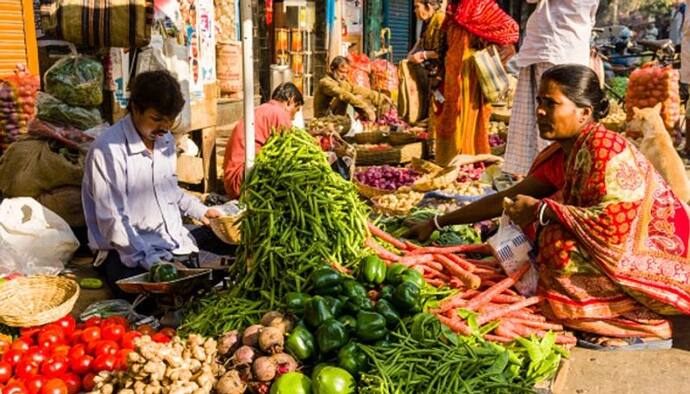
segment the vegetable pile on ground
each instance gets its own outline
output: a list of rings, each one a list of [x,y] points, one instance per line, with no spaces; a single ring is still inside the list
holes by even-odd
[[[366,231],[367,207],[359,200],[355,186],[331,170],[325,155],[309,134],[299,129],[294,129],[273,136],[262,149],[257,158],[255,166],[244,184],[240,200],[247,208],[246,215],[241,224],[242,240],[240,245],[238,263],[234,265],[232,274],[241,281],[239,285],[243,292],[257,293],[263,289],[270,294],[269,304],[276,304],[276,296],[281,297],[289,291],[299,291],[303,289],[306,277],[317,267],[325,262],[348,266],[354,264],[361,253]]]
[[[73,318],[69,315],[53,323],[40,327],[22,328],[17,339],[10,343],[0,343],[0,353],[2,357],[0,364],[0,386],[5,385],[2,392],[49,393],[72,394],[93,389],[95,376],[104,371],[122,370],[126,368],[128,355],[133,351],[135,340],[143,335],[140,331],[130,330],[127,320],[123,317],[115,316],[104,319],[92,318],[81,324],[77,324]],[[152,335],[153,341],[168,342],[175,330],[165,329],[158,333],[149,328],[147,334]]]
[[[409,185],[415,182],[420,176],[420,174],[413,170],[402,168],[398,168],[386,165],[381,166],[374,166],[360,170],[355,173],[355,178],[359,183],[380,189],[387,190],[396,190],[401,187]]]
[[[674,70],[671,66],[662,67],[655,63],[650,62],[635,70],[631,73],[628,87],[625,99],[625,109],[628,121],[632,119],[634,107],[641,108],[654,107],[658,102],[662,104],[661,114],[667,130],[672,131],[680,116],[679,75],[678,70]],[[641,130],[629,130],[634,133],[641,133]]]
[[[216,385],[216,391],[220,394],[232,394],[238,392],[242,392],[248,388],[253,392],[267,392],[275,380],[284,374],[296,371],[298,364],[292,356],[283,352],[285,345],[285,335],[292,330],[293,324],[289,317],[279,312],[271,311],[262,316],[261,324],[254,324],[248,327],[242,332],[235,330],[230,331],[222,335],[218,341],[218,353],[220,361],[224,364],[227,369]]]
[[[210,393],[216,381],[216,375],[219,374],[218,366],[215,362],[216,352],[216,342],[212,339],[208,339],[195,335],[191,335],[185,340],[175,337],[166,343],[157,343],[147,336],[135,339],[135,350],[128,352],[126,367],[116,371],[102,371],[94,379],[95,385],[91,393],[96,394],[110,394],[114,393],[129,394],[159,394],[163,393],[178,394],[193,394]]]
[[[398,263],[422,272],[427,284],[437,287],[447,286],[458,289],[457,293],[443,300],[432,311],[441,321],[456,332],[466,335],[471,335],[480,329],[489,334],[485,338],[499,342],[511,342],[519,337],[527,337],[533,334],[543,338],[548,330],[561,332],[565,329],[559,324],[550,323],[535,309],[540,300],[538,296],[526,298],[521,296],[511,289],[528,269],[530,264],[525,264],[522,269],[510,276],[505,277],[497,260],[491,257],[478,259],[468,257],[468,255],[491,255],[491,249],[487,244],[449,246],[445,247],[421,246],[408,242],[403,242],[370,224],[371,233],[387,245],[388,249],[372,239],[368,239],[367,244],[377,255],[389,264]],[[563,333],[556,336],[556,342],[564,344],[575,344],[576,337]],[[398,249],[398,254],[391,252],[392,248]]]
[[[17,140],[19,134],[26,133],[28,122],[34,117],[35,111],[35,99],[37,90],[40,88],[40,78],[29,73],[23,69],[17,69],[13,75],[0,77],[0,106],[2,106],[0,113],[0,152],[6,150],[8,145]]]

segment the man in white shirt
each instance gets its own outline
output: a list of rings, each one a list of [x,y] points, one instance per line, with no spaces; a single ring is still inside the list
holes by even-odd
[[[686,8],[685,1],[678,1],[674,6],[671,15],[671,22],[669,26],[669,37],[672,41],[674,46],[678,47],[681,43],[682,35],[682,28],[684,21],[684,15]]]
[[[536,97],[541,76],[544,71],[555,65],[572,63],[590,65],[590,45],[591,33],[595,23],[598,0],[526,0],[530,3],[538,3],[535,10],[528,19],[523,42],[517,57],[517,64],[520,69],[515,97],[509,127],[504,167],[505,172],[517,175],[526,175],[534,159],[539,152],[548,146],[548,142],[540,138],[536,121]]]

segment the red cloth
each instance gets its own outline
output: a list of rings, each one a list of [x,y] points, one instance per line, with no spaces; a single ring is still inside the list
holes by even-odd
[[[239,197],[240,190],[244,177],[245,150],[243,126],[243,122],[241,119],[235,127],[226,148],[224,159],[224,184],[226,192],[230,198],[234,199]],[[254,112],[255,120],[255,145],[257,154],[269,138],[274,129],[279,129],[283,127],[290,127],[291,123],[291,118],[284,105],[277,101],[272,100],[257,107]]]
[[[453,17],[446,20],[452,20],[476,36],[489,42],[501,45],[515,44],[519,38],[519,27],[516,21],[501,9],[495,0],[460,0],[458,4],[454,4],[450,3],[447,8],[447,14]]]
[[[563,189],[565,183],[564,170],[564,153],[558,144],[553,144],[558,147],[558,149],[548,148],[543,151],[546,155],[543,159],[537,158],[530,173],[531,176],[533,176],[541,181],[551,185],[560,191]]]

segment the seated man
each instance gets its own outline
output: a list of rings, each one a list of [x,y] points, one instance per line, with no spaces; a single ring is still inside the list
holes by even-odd
[[[255,122],[255,145],[257,155],[274,130],[291,126],[291,122],[304,104],[303,96],[294,84],[289,82],[279,85],[274,91],[270,101],[257,107],[254,112]],[[244,178],[245,150],[243,122],[241,119],[235,126],[226,148],[224,159],[224,184],[226,192],[230,198],[235,199],[239,197],[241,186]]]
[[[350,64],[348,59],[339,55],[333,59],[330,65],[330,72],[319,81],[317,89],[314,96],[314,116],[318,118],[331,114],[338,115],[345,115],[349,105],[367,120],[373,121],[376,120],[376,109],[382,110],[383,107],[392,103],[391,99],[385,95],[360,86],[357,86],[348,81],[348,76],[350,69]]]
[[[210,218],[221,216],[218,211],[205,207],[200,201],[185,193],[178,185],[176,174],[176,146],[174,138],[169,132],[183,107],[184,101],[178,81],[165,70],[141,73],[134,82],[129,103],[129,114],[104,132],[92,145],[87,155],[82,186],[82,200],[88,231],[89,246],[97,255],[94,265],[103,273],[117,298],[131,299],[116,287],[115,281],[146,272],[157,262],[173,260],[197,252],[199,247],[222,255],[231,249],[215,237],[206,226],[190,232],[182,225],[182,213],[208,224]]]

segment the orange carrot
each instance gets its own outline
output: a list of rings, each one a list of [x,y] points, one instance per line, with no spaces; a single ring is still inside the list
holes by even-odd
[[[466,261],[472,264],[477,265],[489,266],[496,267],[500,267],[499,262],[496,258],[474,259],[465,258]]]
[[[477,318],[477,324],[482,325],[499,318],[511,312],[517,311],[528,306],[536,304],[542,299],[538,296],[534,296],[519,302],[503,307],[497,309],[493,311],[481,314]]]
[[[469,272],[473,272],[475,271],[477,267],[472,264],[469,263],[458,256],[454,254],[450,253],[446,254],[443,255],[445,256],[458,265]]]
[[[500,335],[492,334],[484,334],[484,339],[489,341],[501,343],[509,343],[514,341],[514,338],[509,337]]]
[[[403,250],[407,249],[406,244],[400,241],[391,235],[380,229],[371,223],[368,223],[368,227],[371,234],[379,238],[384,241],[389,243],[398,249]]]
[[[429,284],[435,287],[440,287],[446,284],[443,280],[437,279],[425,278],[425,281]]]
[[[379,258],[386,260],[396,262],[400,259],[400,257],[389,251],[375,241],[371,238],[366,238],[365,245],[374,251]]]
[[[457,333],[464,335],[471,335],[472,331],[469,327],[458,318],[454,319],[449,318],[440,314],[436,314],[438,319],[452,330]]]
[[[448,283],[452,288],[465,288],[465,284],[459,279],[455,277],[451,277]]]
[[[515,333],[520,336],[524,337],[528,337],[534,334],[540,337],[547,335],[545,331],[535,329],[527,327],[508,321],[502,321],[501,324],[505,324],[507,329]],[[577,340],[574,336],[568,335],[556,334],[556,344],[576,344]]]
[[[494,296],[491,301],[495,303],[506,304],[510,304],[518,302],[524,300],[524,297],[516,296],[512,296],[503,294],[499,294],[499,295]]]
[[[416,266],[420,265],[429,267],[435,269],[439,271],[443,270],[443,265],[435,261],[430,261],[422,264],[418,264],[414,266]]]
[[[527,327],[541,329],[543,330],[562,331],[564,330],[563,326],[559,324],[523,319],[511,317],[507,317],[503,320],[507,320],[511,322],[523,325]]]
[[[491,254],[491,248],[486,244],[472,244],[470,245],[459,245],[443,247],[423,247],[415,250],[410,253],[413,254],[419,254],[430,253],[437,254],[460,253],[476,253]]]
[[[484,304],[488,303],[494,296],[502,293],[516,283],[522,275],[524,275],[531,266],[528,264],[524,264],[519,270],[515,272],[515,275],[511,276],[492,286],[471,300],[466,307],[466,309],[474,311],[475,310]]]
[[[406,247],[406,249],[411,251],[414,250],[421,248],[422,248],[422,246],[415,244],[409,241],[404,241],[404,243]]]
[[[449,273],[463,281],[469,288],[475,289],[479,287],[481,283],[481,279],[477,276],[463,269],[454,263],[449,259],[443,255],[437,254],[434,257],[436,261],[440,262]]]
[[[526,309],[522,309],[524,310],[512,312],[505,316],[508,318],[515,318],[527,320],[540,322],[544,322],[546,321],[546,317],[542,316],[544,315],[533,314],[529,312],[528,313]]]
[[[434,261],[433,255],[428,254],[422,255],[408,255],[401,257],[399,257],[398,262],[405,265],[409,266],[413,266],[417,264],[423,264]]]
[[[447,275],[432,268],[426,266],[425,271],[425,278],[437,278],[443,280],[447,283],[450,279],[451,278]]]

